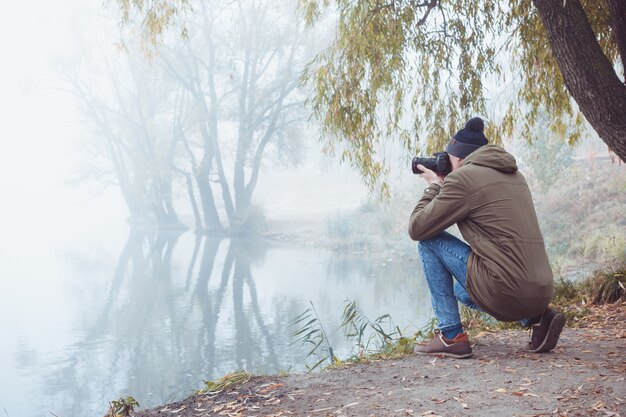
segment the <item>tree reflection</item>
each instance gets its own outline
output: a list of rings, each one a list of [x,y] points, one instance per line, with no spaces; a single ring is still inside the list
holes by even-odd
[[[88,324],[78,329],[79,339],[66,349],[62,358],[42,365],[48,369],[44,391],[53,402],[51,410],[66,415],[89,415],[106,409],[107,402],[123,394],[134,395],[144,407],[183,397],[201,386],[201,380],[215,378],[235,369],[279,369],[275,338],[287,343],[287,316],[268,327],[261,308],[252,269],[255,262],[262,259],[266,250],[265,244],[247,239],[224,239],[220,237],[194,235],[193,251],[176,250],[182,233],[166,233],[132,229],[105,291],[85,298],[78,305],[79,310],[88,312]],[[83,274],[94,273],[85,264]]]
[[[185,397],[202,386],[203,380],[214,379],[239,369],[255,372],[275,372],[303,362],[307,353],[297,345],[289,349],[293,329],[289,324],[313,299],[330,330],[343,300],[361,298],[367,308],[379,308],[386,312],[397,307],[417,310],[427,291],[418,291],[417,267],[393,262],[381,266],[359,256],[343,256],[319,249],[273,246],[269,252],[266,242],[243,237],[234,238],[132,229],[115,264],[81,254],[70,259],[74,267],[67,307],[74,310],[72,328],[69,332],[60,325],[59,333],[64,349],[47,359],[34,348],[28,358],[16,357],[17,367],[32,375],[44,375],[41,402],[45,402],[45,410],[60,416],[103,415],[108,402],[122,395],[133,395],[145,408]],[[339,353],[343,338],[339,331],[331,342]],[[17,346],[31,346],[27,339]]]

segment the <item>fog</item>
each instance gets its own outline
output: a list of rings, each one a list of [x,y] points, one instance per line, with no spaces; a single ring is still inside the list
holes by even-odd
[[[2,194],[3,253],[22,253],[17,246],[32,245],[32,237],[62,232],[65,236],[86,237],[94,227],[104,231],[124,227],[129,214],[115,182],[107,173],[104,181],[88,170],[103,162],[93,154],[93,141],[101,141],[64,76],[73,63],[79,64],[96,55],[95,65],[124,66],[125,55],[115,48],[121,37],[115,10],[107,10],[99,4],[68,0],[59,2],[15,2],[7,4],[0,28],[3,63],[0,67],[0,108],[2,116],[3,150],[0,154],[0,183]],[[367,194],[358,178],[346,167],[340,167],[337,161],[323,156],[314,135],[309,135],[304,164],[299,170],[281,168],[273,171],[271,161],[265,163],[260,181],[257,200],[265,206],[269,217],[297,216],[311,206],[322,211],[330,207],[351,207],[362,201]],[[101,80],[93,89],[107,88],[106,80]],[[182,209],[184,215],[192,215],[188,207]],[[311,183],[311,173],[318,181]],[[80,73],[86,78],[92,74]]]
[[[135,239],[127,222],[130,214],[107,158],[97,154],[94,144],[103,140],[68,79],[68,75],[88,80],[96,93],[110,99],[106,78],[97,78],[109,68],[123,69],[128,58],[115,47],[120,39],[117,13],[103,9],[100,2],[64,1],[11,2],[4,5],[0,24],[0,44],[3,56],[0,68],[0,107],[3,149],[0,153],[0,231],[0,275],[0,415],[28,417],[52,412],[59,416],[104,415],[108,402],[122,395],[135,395],[142,405],[157,405],[200,388],[204,379],[215,378],[247,364],[236,358],[232,342],[217,343],[216,349],[227,351],[209,369],[194,365],[207,359],[190,359],[211,349],[207,343],[199,345],[193,337],[180,348],[191,362],[168,367],[145,351],[126,357],[123,351],[146,340],[139,316],[121,307],[128,300],[136,306],[142,303],[132,292],[133,282],[116,285],[115,276],[128,250],[140,250],[152,232]],[[314,216],[322,223],[330,212],[353,209],[368,196],[359,179],[349,169],[322,155],[320,143],[309,133],[300,168],[278,167],[270,160],[265,161],[254,199],[263,209],[268,222],[302,221]],[[279,299],[296,302],[283,322],[305,310],[310,299],[323,304],[322,298],[307,290],[325,269],[330,255],[322,252],[285,255],[297,264],[290,266],[282,252],[269,249],[268,260],[256,263],[257,297],[264,312]],[[189,232],[176,244],[171,279],[184,292],[190,285],[182,283],[194,250],[194,234]],[[271,371],[304,365],[297,347],[276,362],[245,356],[256,369]],[[217,325],[218,340],[230,340],[229,312],[241,311],[227,303],[200,301],[196,304],[223,310],[226,321]],[[193,216],[183,190],[175,190],[175,202],[182,220],[193,229]],[[213,274],[219,276],[229,244],[224,242],[216,253],[202,258],[206,262],[216,261]],[[349,295],[345,290],[338,292],[322,314],[334,320],[341,301]],[[271,319],[258,329],[268,328],[282,351],[289,342],[284,324],[280,338]],[[293,268],[315,275],[297,287],[285,285]],[[162,295],[186,312],[194,305],[176,292]],[[116,329],[125,321],[135,321],[139,328],[119,341]],[[191,315],[183,329],[192,332],[205,327]],[[129,255],[135,262],[130,280],[141,284],[137,256]],[[148,362],[140,372],[123,363],[144,358]],[[193,274],[206,274],[200,281],[209,281],[210,272],[197,264]],[[145,274],[158,281],[159,273],[146,266]],[[170,385],[150,385],[150,381],[160,378]],[[150,280],[141,289],[143,295],[154,282]],[[148,296],[145,305],[152,306],[158,302]],[[283,311],[268,311],[263,320]],[[155,312],[151,317],[159,323],[162,315]],[[157,378],[144,372],[154,368]],[[171,390],[171,381],[180,381]],[[149,248],[146,257],[157,250]]]
[[[409,172],[410,157],[388,143],[383,148],[390,167],[391,200],[384,204],[365,188],[353,169],[325,153],[318,127],[304,103],[309,92],[297,84],[303,67],[332,37],[322,29],[308,34],[293,15],[276,6],[247,12],[245,25],[230,2],[204,2],[221,6],[188,23],[189,40],[170,32],[150,63],[134,38],[121,28],[114,2],[106,9],[98,2],[63,0],[6,3],[0,18],[0,116],[3,148],[0,154],[0,339],[0,414],[11,417],[104,415],[109,401],[131,394],[146,408],[186,397],[206,381],[239,369],[263,373],[305,369],[311,361],[303,347],[293,343],[291,321],[313,304],[328,330],[337,355],[347,358],[355,349],[338,328],[340,309],[347,300],[354,300],[371,319],[387,313],[407,335],[428,324],[433,314],[414,246],[405,233],[406,220],[425,184]],[[588,192],[595,186],[618,190],[625,178],[623,166],[611,165],[601,142],[591,133],[575,151],[543,138],[534,149],[515,141],[505,144],[514,152],[536,192],[539,213],[553,263],[567,269],[565,275],[578,270],[581,252],[586,263],[622,256],[622,246],[605,244],[605,239],[624,239],[624,225],[612,229],[591,222],[567,236],[577,244],[562,245],[562,230],[553,225],[568,216],[558,202],[575,194],[579,204],[597,205]],[[621,217],[618,204],[605,210],[605,218]],[[545,158],[545,148],[559,155],[559,164]],[[541,192],[560,179],[559,192]]]

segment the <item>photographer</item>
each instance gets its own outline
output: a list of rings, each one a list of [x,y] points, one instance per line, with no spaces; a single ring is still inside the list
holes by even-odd
[[[470,342],[461,325],[457,300],[471,308],[484,311],[501,321],[518,321],[533,330],[527,348],[531,352],[547,352],[555,347],[565,322],[564,316],[549,306],[553,291],[553,279],[529,189],[523,175],[518,172],[515,158],[500,147],[487,145],[483,120],[477,117],[469,120],[464,127],[451,138],[446,149],[450,159],[451,173],[444,176],[417,164],[429,186],[410,216],[409,235],[414,240],[419,241],[418,248],[431,295],[432,304],[438,323],[434,339],[415,348],[415,353],[443,355],[466,359],[472,355]],[[456,223],[469,245],[444,230]]]

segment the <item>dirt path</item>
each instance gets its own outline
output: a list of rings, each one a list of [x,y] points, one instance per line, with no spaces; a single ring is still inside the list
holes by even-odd
[[[597,309],[584,328],[566,328],[556,349],[548,354],[529,354],[520,349],[529,338],[525,331],[503,331],[478,337],[474,350],[474,359],[456,360],[450,358],[417,356],[359,364],[314,374],[295,374],[283,377],[256,377],[243,385],[215,395],[198,395],[181,402],[146,410],[136,415],[143,417],[180,416],[184,417],[217,416],[499,416],[626,416],[626,304]]]

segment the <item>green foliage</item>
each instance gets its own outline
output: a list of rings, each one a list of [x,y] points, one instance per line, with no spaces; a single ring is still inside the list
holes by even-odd
[[[344,334],[348,340],[353,340],[361,356],[370,349],[370,343],[377,340],[376,350],[381,350],[395,339],[404,339],[401,331],[398,326],[394,326],[391,318],[389,314],[385,314],[372,321],[358,308],[355,301],[346,300],[342,309],[341,323],[340,328],[344,329]],[[390,329],[386,332],[385,325]]]
[[[579,138],[583,121],[579,113],[574,109],[556,62],[546,44],[546,34],[540,18],[528,0],[503,1],[447,0],[417,3],[407,0],[394,2],[337,0],[333,1],[302,0],[308,24],[313,24],[333,6],[338,10],[337,41],[310,66],[304,78],[315,90],[311,102],[316,115],[322,121],[328,148],[333,151],[338,147],[342,159],[357,167],[372,190],[387,168],[383,153],[379,153],[380,143],[388,138],[398,140],[408,152],[415,153],[425,144],[427,153],[440,148],[471,115],[484,114],[489,121],[486,134],[496,144],[516,132],[530,140],[539,114],[546,111],[550,119],[549,128],[552,133],[573,143]],[[598,7],[597,2],[583,1],[588,17],[603,49],[611,61],[617,63],[617,44],[611,36],[606,7]],[[493,86],[506,86],[510,91]]]
[[[302,345],[308,345],[310,349],[307,354],[307,359],[315,356],[316,362],[312,365],[306,364],[306,368],[310,372],[314,370],[327,361],[332,365],[338,362],[338,358],[334,354],[333,348],[330,344],[327,334],[312,302],[310,302],[311,306],[293,320],[292,324],[296,329],[293,334]]]
[[[429,153],[440,148],[468,117],[480,114],[488,119],[487,136],[496,144],[514,133],[532,141],[539,116],[547,113],[550,133],[572,144],[580,138],[584,123],[582,115],[573,105],[556,61],[548,45],[548,38],[541,19],[530,0],[499,1],[495,0],[435,0],[418,3],[410,0],[387,2],[379,0],[300,0],[305,20],[311,27],[327,15],[336,16],[336,43],[315,58],[302,78],[313,88],[314,94],[310,100],[317,118],[322,121],[327,152],[340,154],[341,159],[357,167],[372,191],[389,168],[380,148],[381,143],[390,139],[398,142],[411,154],[424,150]],[[137,26],[146,44],[153,46],[158,44],[165,30],[176,23],[175,16],[192,11],[189,0],[117,0],[124,26]],[[581,0],[582,6],[600,47],[611,63],[618,65],[619,57],[615,31],[611,30],[607,1]],[[389,191],[384,181],[379,187],[383,195]]]
[[[437,319],[433,317],[429,322],[415,333],[414,336],[415,341],[429,340],[433,338],[435,333],[433,332],[436,328],[437,323]]]
[[[433,337],[436,322],[434,318],[422,328],[409,337],[403,335],[401,329],[393,323],[392,317],[388,314],[382,315],[373,320],[369,319],[358,307],[355,301],[345,300],[342,309],[340,329],[344,329],[344,334],[347,340],[353,342],[356,352],[348,358],[342,360],[335,356],[329,342],[325,331],[316,313],[312,303],[310,308],[294,319],[293,323],[297,328],[293,335],[304,345],[308,345],[312,348],[307,354],[307,358],[313,356],[317,357],[317,361],[312,365],[306,365],[309,372],[317,368],[328,360],[328,367],[342,366],[346,363],[366,361],[373,359],[387,358],[413,354],[413,350],[417,341],[428,340]]]
[[[121,397],[117,400],[111,401],[109,404],[109,409],[105,417],[130,417],[135,410],[135,407],[139,407],[139,403],[131,396]]]
[[[581,305],[594,304],[598,305],[614,303],[626,299],[626,264],[622,261],[611,266],[595,270],[589,275],[583,279],[574,281],[561,277],[555,281],[553,304],[567,309],[574,305]]]
[[[122,25],[129,26],[136,20],[141,20],[141,41],[142,47],[147,55],[151,56],[155,51],[156,46],[161,43],[163,36],[170,26],[172,26],[179,16],[189,12],[192,10],[189,0],[106,0],[104,4],[109,5],[112,1],[116,2],[122,14]],[[188,36],[186,26],[181,26],[181,36],[184,38]]]

